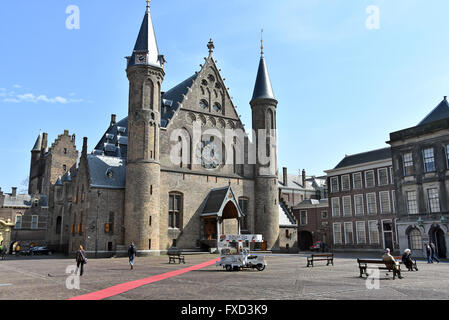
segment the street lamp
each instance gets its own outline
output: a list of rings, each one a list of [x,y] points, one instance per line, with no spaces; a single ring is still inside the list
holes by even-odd
[[[95,248],[95,258],[97,258],[98,252],[98,227],[99,211],[100,197],[102,193],[101,190],[98,190],[97,193],[98,196],[97,201],[97,208],[96,225],[96,231]]]
[[[417,224],[421,227],[425,226],[424,225],[424,219],[423,221],[422,217],[419,217],[417,221]]]

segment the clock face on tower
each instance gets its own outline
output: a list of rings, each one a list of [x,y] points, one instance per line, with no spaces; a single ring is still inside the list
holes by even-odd
[[[206,169],[216,169],[220,166],[221,162],[221,151],[216,143],[215,144],[212,139],[211,141],[203,141],[198,144],[196,152],[197,157],[201,162],[202,167]]]
[[[146,62],[146,56],[147,58],[146,54],[136,54],[136,64],[145,64]]]

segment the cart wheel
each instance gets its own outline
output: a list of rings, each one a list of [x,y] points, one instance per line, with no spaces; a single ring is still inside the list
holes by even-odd
[[[225,265],[226,271],[232,271],[232,267],[230,265],[226,265],[226,267]]]
[[[259,271],[263,271],[265,269],[265,265],[259,264],[257,266],[257,270]]]

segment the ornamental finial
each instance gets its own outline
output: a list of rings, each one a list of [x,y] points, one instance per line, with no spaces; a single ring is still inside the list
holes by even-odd
[[[147,4],[147,8],[149,11],[150,8],[150,4],[151,0],[146,0]]]
[[[212,54],[214,49],[215,49],[215,47],[212,39],[211,38],[207,45],[208,50],[209,48],[209,53]]]
[[[261,30],[261,56],[265,55],[264,54],[263,38],[263,34],[264,30],[262,28]]]

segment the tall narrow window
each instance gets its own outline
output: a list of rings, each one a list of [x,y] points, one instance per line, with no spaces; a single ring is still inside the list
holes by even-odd
[[[425,172],[432,172],[436,171],[434,155],[434,149],[432,148],[428,148],[423,151],[424,159],[424,166]]]
[[[345,175],[341,177],[342,191],[349,191],[350,189],[350,177],[349,175]]]
[[[362,189],[362,176],[361,172],[358,172],[353,174],[353,188],[356,189]]]
[[[332,216],[335,217],[339,217],[340,215],[340,198],[333,198],[331,199],[332,207]]]
[[[376,194],[377,193],[370,193],[366,195],[367,201],[367,212],[369,215],[376,214],[377,212]]]
[[[351,222],[346,222],[345,224],[344,222],[345,240],[345,244],[353,244],[353,223]]]
[[[304,211],[300,211],[300,225],[303,226],[307,225],[308,223],[307,215],[307,211],[302,210]]]
[[[334,244],[342,244],[342,240],[341,225],[340,223],[334,223],[333,226],[333,232],[334,240]]]
[[[352,211],[351,196],[346,196],[342,198],[343,208],[343,216],[352,216]]]
[[[413,228],[408,234],[409,246],[411,250],[422,250],[422,245],[423,247],[422,241],[422,237],[421,233],[417,228]]]
[[[181,226],[182,203],[182,196],[179,194],[173,193],[169,195],[169,222],[168,226],[171,228],[178,228],[178,230]]]
[[[114,228],[115,216],[114,212],[110,212],[109,215],[109,228],[110,232],[108,233],[113,234],[114,232]]]
[[[379,192],[380,207],[381,211],[382,214],[391,213],[390,196],[389,190],[384,192]]]
[[[330,177],[331,185],[331,191],[332,193],[340,191],[339,190],[338,177],[332,177],[331,179]]]
[[[387,168],[381,168],[383,169],[379,169],[378,172],[379,186],[389,185],[388,184],[388,172]]]
[[[365,172],[365,184],[366,188],[370,188],[375,187],[375,181],[374,174],[374,170],[369,171]]]
[[[38,215],[32,215],[32,218],[31,229],[38,229]]]
[[[366,244],[366,236],[365,221],[357,221],[356,224],[357,242],[359,244]]]
[[[405,153],[403,157],[404,175],[405,176],[409,176],[414,175],[415,172],[414,167],[413,157],[412,153]]]
[[[380,240],[379,236],[379,232],[378,221],[369,221],[368,224],[369,232],[369,236],[370,244],[379,244]]]
[[[246,198],[239,198],[239,203],[240,209],[241,209],[244,216],[243,216],[241,228],[243,230],[248,230],[248,206],[249,200]]]
[[[22,227],[22,215],[18,214],[17,216],[16,214],[16,220],[15,229],[21,229]]]
[[[438,189],[434,188],[432,189],[428,189],[427,192],[428,196],[429,206],[430,213],[436,213],[441,211],[439,198],[439,194]]]
[[[407,207],[409,215],[418,214],[419,212],[418,210],[417,195],[416,191],[410,191],[408,192],[407,193]]]
[[[364,215],[364,202],[363,195],[359,194],[360,195],[354,195],[354,199],[355,215]]]

